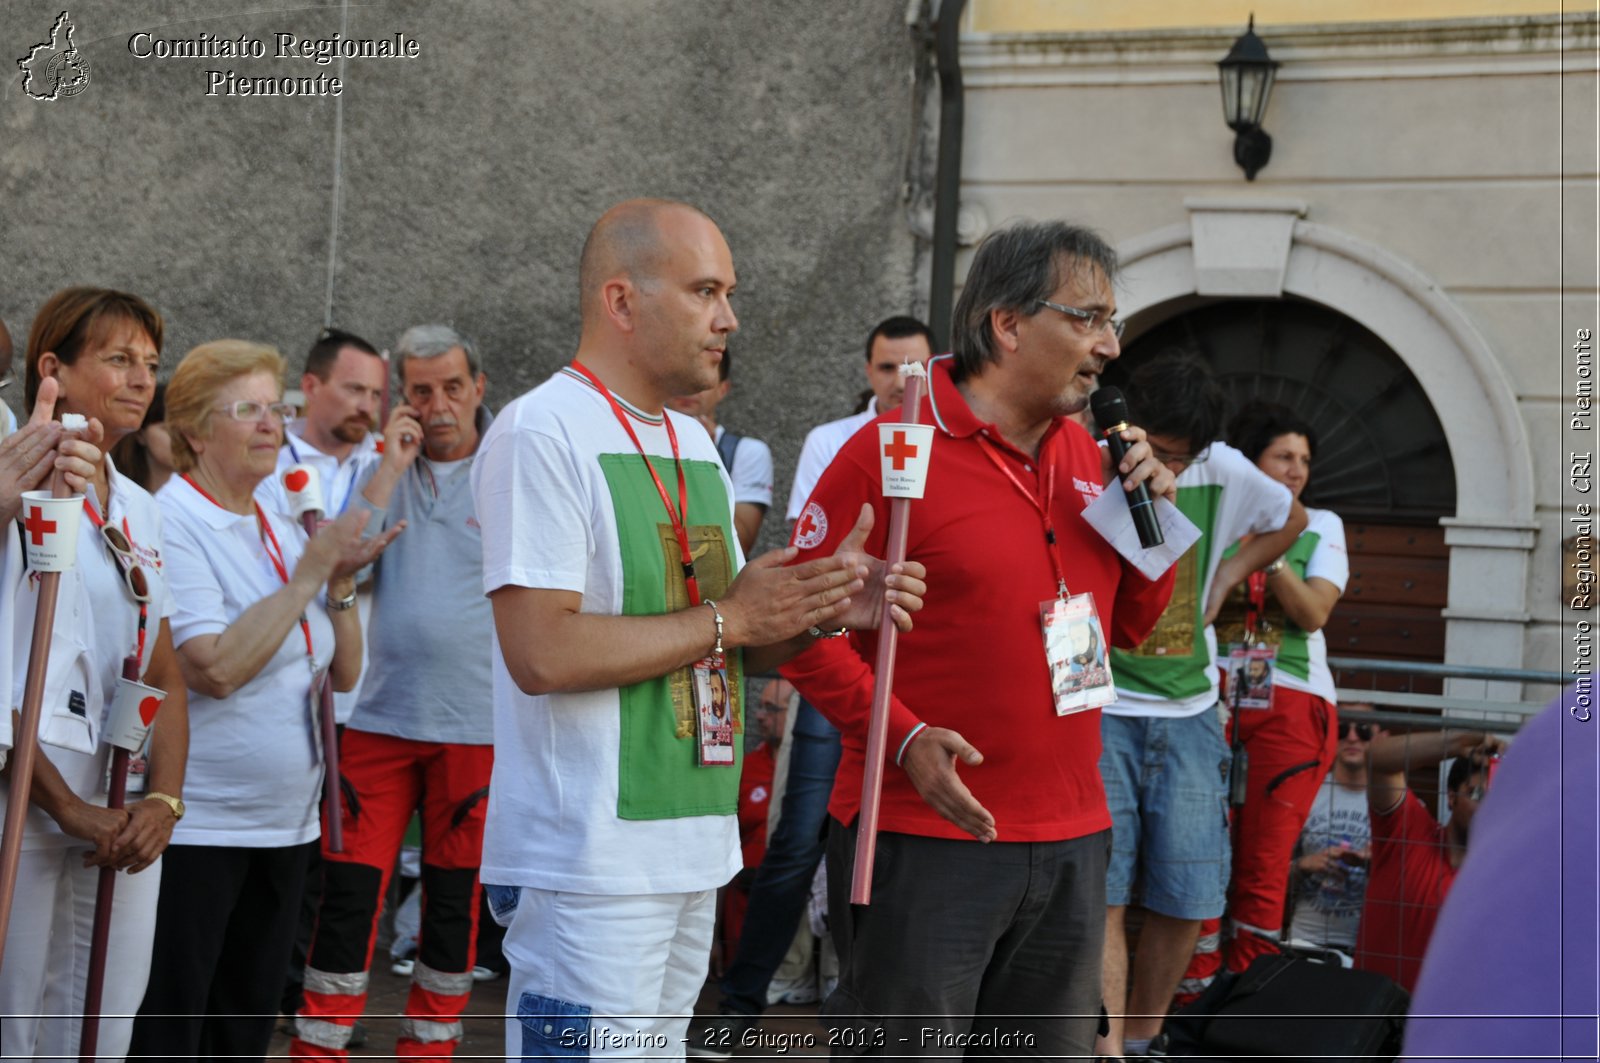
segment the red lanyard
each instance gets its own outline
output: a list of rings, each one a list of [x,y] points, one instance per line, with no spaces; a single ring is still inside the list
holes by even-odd
[[[258,502],[252,501],[256,515],[263,548],[283,584],[287,586],[290,580],[282,549]],[[315,658],[310,627],[306,616],[302,613],[300,623],[307,649],[308,659],[314,663]],[[182,478],[206,499],[219,508],[225,508],[185,472]]]
[[[1042,499],[1024,485],[1004,461],[992,442],[980,435],[975,438],[986,456],[1040,515],[1047,549],[1055,577],[1059,596],[1064,599],[1068,594],[1059,552],[1060,548],[1053,524],[1052,512],[1055,489],[1055,464],[1051,459],[1050,447],[1055,443],[1054,439],[1041,449],[1038,464],[1044,472],[1045,490]]]
[[[617,420],[622,426],[645,463],[665,507],[678,545],[690,606],[694,607],[702,604],[687,533],[687,487],[675,432],[669,416],[663,411],[663,421],[671,448],[677,476],[679,507],[675,510],[665,487],[644,449],[625,412],[610,391],[591,370],[574,360],[571,367],[586,378],[607,400]]]
[[[1258,630],[1264,630],[1264,620],[1267,576],[1265,570],[1257,570],[1249,575],[1246,584],[1247,600],[1245,626],[1245,642],[1252,642],[1256,640]]]
[[[134,661],[142,669],[146,639],[148,608],[148,602],[139,602],[136,642]],[[106,520],[85,496],[83,503],[84,509],[92,524],[99,530],[104,528]],[[112,554],[112,559],[126,582],[128,578],[128,571],[125,566],[132,563],[122,558],[112,547],[108,539],[106,541],[107,550]],[[125,515],[121,523],[124,535],[131,548],[133,541],[127,519]]]

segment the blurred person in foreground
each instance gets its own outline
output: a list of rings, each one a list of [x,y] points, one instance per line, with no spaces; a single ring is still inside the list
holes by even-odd
[[[354,611],[354,572],[371,563],[400,529],[364,541],[365,512],[348,514],[308,538],[297,523],[256,503],[253,493],[275,469],[287,409],[282,400],[283,358],[270,346],[222,339],[190,350],[168,385],[167,404],[178,475],[158,498],[166,521],[167,576],[177,607],[170,624],[189,694],[191,734],[185,818],[176,830],[163,869],[151,981],[135,1025],[133,1053],[172,1059],[199,1056],[261,1058],[269,1043],[295,926],[306,861],[318,835],[323,766],[317,695],[326,670],[335,688],[350,688],[360,668],[361,632]]]
[[[1600,909],[1595,900],[1595,871],[1600,839],[1600,731],[1593,717],[1592,683],[1570,686],[1517,734],[1472,825],[1472,847],[1439,914],[1413,996],[1403,1059],[1455,1061],[1490,1059],[1595,1060],[1597,1056],[1596,1002],[1600,996]]]

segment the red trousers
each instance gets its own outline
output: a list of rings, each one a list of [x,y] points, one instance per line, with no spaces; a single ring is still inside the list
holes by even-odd
[[[426,743],[346,729],[341,750],[344,852],[328,852],[324,824],[324,884],[305,977],[303,1005],[297,1016],[290,1058],[346,1058],[351,1025],[364,1009],[382,899],[413,812],[421,811],[423,830],[422,919],[419,949],[396,1052],[400,1058],[449,1059],[461,1037],[460,1017],[470,996],[479,900],[479,869],[493,746]]]
[[[1277,687],[1270,710],[1238,709],[1230,722],[1229,737],[1239,736],[1248,754],[1245,804],[1233,812],[1232,870],[1224,919],[1203,920],[1197,949],[1178,991],[1180,1003],[1200,993],[1225,962],[1230,971],[1242,971],[1258,956],[1277,951],[1275,943],[1281,933],[1291,861],[1295,844],[1337,748],[1337,707],[1313,694]]]

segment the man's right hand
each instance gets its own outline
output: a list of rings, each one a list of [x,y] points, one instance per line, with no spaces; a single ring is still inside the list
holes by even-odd
[[[944,818],[982,842],[995,841],[997,834],[993,815],[980,804],[961,780],[956,770],[957,761],[974,766],[982,763],[984,757],[957,732],[939,727],[927,727],[913,737],[902,758],[902,766],[916,790],[926,803]]]
[[[411,466],[420,452],[423,444],[423,431],[420,420],[420,413],[413,407],[402,403],[395,406],[383,431],[384,445],[382,463],[403,471]]]

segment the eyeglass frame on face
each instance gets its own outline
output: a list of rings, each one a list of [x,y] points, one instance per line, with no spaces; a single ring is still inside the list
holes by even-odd
[[[275,416],[280,423],[286,423],[294,417],[298,411],[293,404],[283,401],[264,403],[257,400],[237,400],[232,403],[213,407],[214,412],[226,412],[233,420],[244,423],[260,422],[269,414]],[[253,414],[241,415],[240,411],[248,406],[257,408]]]
[[[1109,326],[1114,338],[1121,339],[1126,327],[1126,321],[1114,318],[1109,311],[1090,311],[1068,306],[1043,299],[1037,299],[1036,303],[1064,314],[1074,319],[1074,325],[1083,334],[1092,336],[1096,335]]]
[[[1174,454],[1157,447],[1152,442],[1151,447],[1153,456],[1159,463],[1170,466],[1176,464],[1185,469],[1191,466],[1205,463],[1209,458],[1210,444],[1193,454]]]
[[[1375,725],[1369,723],[1344,720],[1338,723],[1338,738],[1342,741],[1350,737],[1352,730],[1358,741],[1371,741],[1375,731]]]
[[[103,540],[118,561],[118,567],[122,574],[128,591],[135,601],[146,604],[151,601],[148,579],[140,562],[123,532],[108,521],[98,529]],[[142,591],[136,586],[136,582],[144,585]]]

